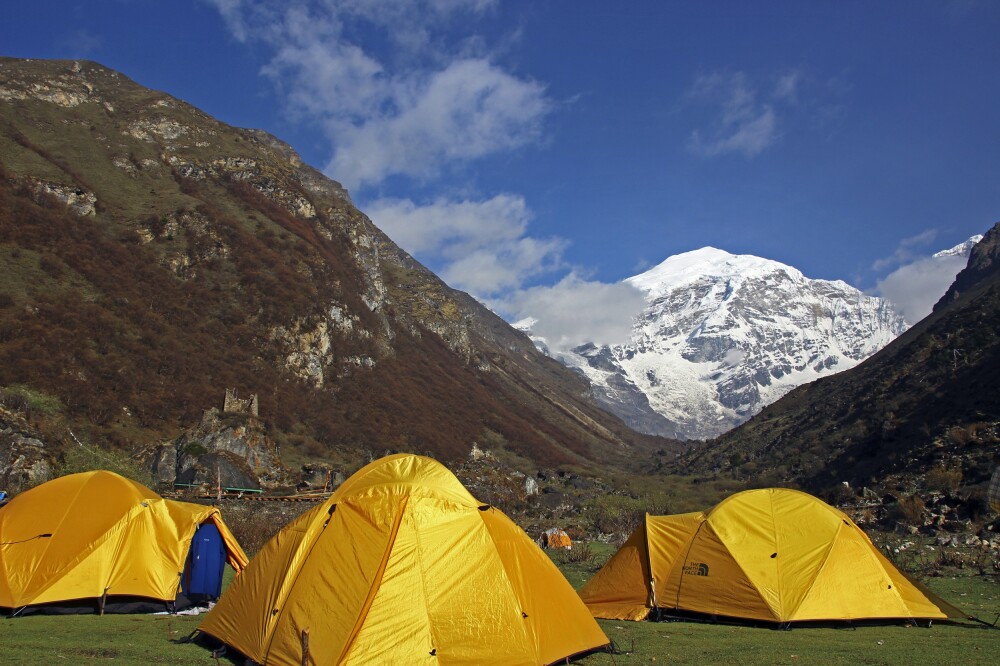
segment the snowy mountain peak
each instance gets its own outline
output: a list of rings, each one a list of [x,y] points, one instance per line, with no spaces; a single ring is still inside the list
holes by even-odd
[[[966,241],[955,246],[949,249],[938,252],[933,255],[934,258],[955,257],[968,257],[973,247],[983,239],[983,235],[974,235]]]
[[[654,297],[669,290],[704,279],[722,280],[735,278],[741,280],[752,276],[766,274],[772,272],[783,271],[795,278],[803,278],[802,274],[796,269],[778,262],[750,255],[736,255],[710,246],[672,256],[650,270],[624,280]]]
[[[796,386],[856,365],[899,335],[907,326],[886,300],[868,296],[844,282],[808,279],[799,270],[775,261],[707,247],[671,257],[649,270],[626,281],[646,293],[646,307],[634,322],[631,340],[625,345],[610,347],[585,346],[563,355],[563,361],[589,376],[597,399],[633,427],[644,432],[682,438],[711,438],[737,425]]]

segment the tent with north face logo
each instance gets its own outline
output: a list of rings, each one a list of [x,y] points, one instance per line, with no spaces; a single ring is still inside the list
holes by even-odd
[[[812,621],[893,619],[940,619],[966,616],[901,573],[883,556],[866,535],[846,514],[807,494],[794,490],[774,488],[745,491],[731,496],[708,511],[666,516],[646,516],[644,521],[602,569],[579,592],[595,617],[624,620],[644,620],[653,609],[777,623]]]
[[[496,508],[478,502],[448,469],[430,458],[401,453],[375,461],[351,476],[324,502],[284,527],[261,551],[205,617],[198,630],[219,639],[259,664],[548,664],[610,643],[566,579],[528,535]]]

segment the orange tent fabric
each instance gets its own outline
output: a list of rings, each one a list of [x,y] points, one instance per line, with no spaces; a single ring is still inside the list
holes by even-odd
[[[734,494],[707,512],[647,517],[610,561],[579,592],[595,617],[626,620],[643,620],[653,608],[658,608],[780,623],[803,621],[905,618],[933,619],[965,616],[957,610],[899,572],[846,514],[803,492],[785,489],[761,489]]]
[[[426,457],[402,454],[375,461],[354,474],[325,502],[289,524],[266,545],[205,618],[198,629],[220,639],[260,664],[302,664],[308,636],[308,663],[321,664],[545,664],[610,643],[567,581],[534,542],[499,510],[480,504],[444,466]]]
[[[539,545],[545,548],[561,548],[568,549],[572,548],[572,541],[568,534],[563,530],[559,528],[551,528],[544,531],[539,539]]]
[[[138,596],[170,602],[176,597],[193,535],[199,525],[211,520],[218,528],[227,548],[229,564],[239,573],[249,560],[222,520],[219,508],[163,499],[147,487],[108,471],[92,471],[60,477],[18,495],[0,511],[0,607],[14,608],[47,603],[119,595]]]

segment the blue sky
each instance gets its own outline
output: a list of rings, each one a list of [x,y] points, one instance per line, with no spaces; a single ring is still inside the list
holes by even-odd
[[[289,143],[308,161],[348,187],[356,204],[395,240],[454,286],[471,292],[510,320],[567,308],[591,338],[611,342],[638,301],[619,282],[675,254],[708,245],[785,262],[814,278],[841,279],[872,293],[918,288],[929,302],[948,285],[885,278],[991,227],[1000,215],[1000,3],[987,1],[820,2],[397,0],[170,0],[83,0],[76,2],[8,2],[0,28],[0,56],[88,59],[121,71],[142,85],[168,92],[233,125],[262,128]]]

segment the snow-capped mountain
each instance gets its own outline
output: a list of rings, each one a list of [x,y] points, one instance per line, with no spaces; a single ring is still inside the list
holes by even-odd
[[[961,257],[967,259],[972,251],[972,248],[982,240],[984,236],[981,234],[973,236],[963,243],[949,249],[943,250],[934,254],[932,258]]]
[[[853,367],[883,347],[906,329],[905,322],[887,300],[866,295],[845,282],[809,279],[796,269],[775,261],[706,248],[673,256],[651,270],[626,280],[645,294],[647,306],[635,321],[630,343],[615,347],[584,345],[560,356],[562,361],[584,373],[591,380],[597,399],[638,431],[685,439],[711,438],[733,428],[798,385]]]

